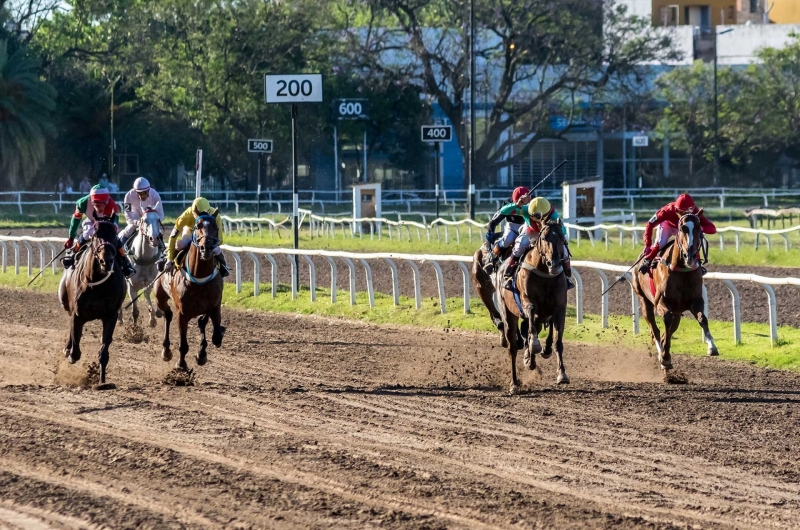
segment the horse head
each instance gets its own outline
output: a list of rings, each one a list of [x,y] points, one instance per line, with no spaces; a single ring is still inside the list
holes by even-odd
[[[94,260],[99,266],[101,273],[107,274],[113,271],[117,253],[116,241],[117,239],[117,229],[115,224],[107,219],[99,219],[95,221],[95,227],[94,234],[90,242],[90,253]]]
[[[554,275],[563,262],[563,254],[564,240],[561,220],[555,221],[550,220],[549,215],[542,219],[542,226],[535,247],[540,257],[540,264],[544,265],[547,269],[549,274]]]
[[[159,240],[163,235],[164,229],[157,210],[158,203],[156,206],[144,208],[142,211],[142,218],[139,226],[139,230],[142,236],[147,239],[151,247],[157,246]]]
[[[213,258],[213,251],[219,241],[219,230],[216,221],[219,209],[217,209],[211,214],[201,214],[196,219],[192,236],[192,244],[198,249],[201,260],[207,260]]]
[[[688,214],[684,215],[679,219],[678,228],[678,234],[676,238],[676,244],[680,251],[684,265],[688,268],[694,268],[698,266],[698,255],[702,239],[702,232],[700,218],[702,209],[696,214]]]

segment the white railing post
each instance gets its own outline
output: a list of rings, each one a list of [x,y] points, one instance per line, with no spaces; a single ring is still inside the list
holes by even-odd
[[[2,273],[5,274],[6,272],[7,250],[7,246],[5,242],[6,241],[0,241],[0,245],[2,248]]]
[[[435,261],[431,260],[430,262],[434,268],[437,278],[437,282],[441,311],[442,315],[446,313],[446,299],[444,285],[444,280],[442,271],[440,265]]]
[[[632,306],[633,332],[636,336],[640,333],[639,318],[639,310],[638,297],[632,285],[632,281],[630,273],[626,273],[624,276],[628,279],[630,287],[631,293]]]
[[[258,257],[252,252],[247,252],[247,254],[253,262],[253,268],[254,284],[253,293],[254,297],[258,297],[260,294],[260,263]]]
[[[374,297],[373,280],[371,268],[365,259],[360,259],[361,264],[364,266],[365,270],[367,286],[369,304],[370,308],[374,308],[375,304]]]
[[[310,301],[315,303],[316,299],[316,271],[314,263],[308,255],[303,254],[302,256],[307,263],[309,268],[309,277]]]
[[[32,276],[32,248],[30,244],[26,241],[22,241],[22,244],[26,247],[27,253],[27,262],[28,276]]]
[[[573,279],[575,280],[576,313],[576,324],[582,324],[583,320],[583,293],[584,295],[582,280],[581,276],[577,270],[573,269],[572,272]]]
[[[460,269],[461,269],[463,282],[463,302],[464,314],[470,314],[470,272],[468,268],[465,263],[461,262],[456,262]]]
[[[391,258],[384,258],[384,260],[389,266],[391,270],[392,284],[393,302],[394,306],[399,306],[399,284],[398,271],[396,265]]]
[[[14,253],[15,271],[15,275],[19,275],[19,263],[20,259],[19,244],[15,241],[11,243],[14,247]]]
[[[592,270],[597,274],[601,281],[602,296],[601,299],[601,325],[602,329],[608,329],[609,305],[609,295],[607,291],[609,287],[608,278],[604,271],[594,268]]]
[[[777,324],[777,306],[775,293],[771,286],[767,284],[760,284],[768,295],[769,313],[770,339],[771,347],[775,347],[778,341]]]
[[[415,308],[420,311],[421,308],[421,297],[420,276],[420,272],[418,266],[411,260],[406,260],[409,265],[412,269],[413,273],[414,288]]]
[[[343,256],[343,260],[347,265],[349,269],[349,278],[350,300],[350,305],[356,305],[356,277],[355,268],[353,263],[350,258],[344,257]]]
[[[290,263],[291,271],[291,294],[292,300],[297,300],[299,279],[298,274],[298,267],[293,256],[287,255],[286,257]]]
[[[734,284],[729,280],[723,278],[722,283],[727,287],[731,294],[732,298],[733,313],[734,339],[736,345],[741,344],[741,325],[740,302],[740,296],[738,291]]]
[[[337,267],[335,261],[332,257],[326,256],[326,258],[330,266],[331,270],[331,304],[336,304],[337,286]]]
[[[241,259],[237,252],[230,252],[234,260],[236,267],[235,277],[236,283],[236,294],[241,293],[242,285],[242,266]]]
[[[278,279],[278,274],[277,263],[273,256],[269,254],[265,254],[265,256],[270,263],[271,292],[271,296],[273,299],[277,297]]]

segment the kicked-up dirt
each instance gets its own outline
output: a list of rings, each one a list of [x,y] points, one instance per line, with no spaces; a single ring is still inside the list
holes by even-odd
[[[209,364],[195,369],[191,386],[169,385],[173,366],[159,359],[163,321],[139,344],[125,342],[117,330],[108,375],[118,389],[99,392],[85,388],[87,366],[96,359],[100,326],[90,325],[83,341],[84,358],[73,367],[62,360],[68,320],[53,295],[0,289],[0,527],[21,528],[625,528],[796,528],[800,519],[800,374],[759,369],[714,358],[675,357],[675,366],[688,378],[688,385],[665,385],[651,352],[567,343],[565,357],[570,386],[555,386],[555,359],[539,360],[541,373],[521,369],[526,392],[512,398],[505,394],[510,378],[507,357],[496,334],[370,325],[342,320],[231,311],[222,312],[228,330],[222,348],[209,350]],[[191,356],[200,342],[194,327],[190,334]]]

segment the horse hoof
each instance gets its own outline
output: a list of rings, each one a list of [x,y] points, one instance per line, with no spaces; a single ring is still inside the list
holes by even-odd
[[[157,324],[157,323],[156,319],[151,317],[151,318],[149,321],[149,327],[151,328],[155,328]]]
[[[202,366],[206,364],[207,360],[207,355],[205,351],[202,351],[196,355],[196,362],[198,366]]]
[[[673,364],[672,366],[671,360],[662,360],[660,364],[662,369],[665,370],[669,370],[673,369]]]
[[[571,382],[566,374],[567,373],[560,373],[557,378],[556,382],[558,383],[556,384],[568,384]]]
[[[501,345],[503,348],[507,348],[508,346],[508,342],[506,337],[502,335],[501,340]]]
[[[530,342],[528,350],[529,350],[531,354],[538,354],[542,352],[542,347],[539,341],[535,340],[534,342]]]
[[[520,387],[518,384],[512,383],[510,386],[509,391],[509,395],[518,395],[520,391]]]
[[[67,359],[70,364],[74,364],[76,363],[80,360],[81,354],[79,353],[73,352],[67,355]]]
[[[188,370],[188,366],[185,360],[178,360],[180,361],[176,362],[175,368],[177,369],[184,370]]]
[[[117,388],[115,384],[113,383],[102,383],[93,386],[93,389],[99,391],[110,390],[115,389]]]
[[[551,349],[547,349],[547,348],[541,352],[541,355],[542,359],[548,359],[552,356],[553,352],[553,350]]]
[[[170,349],[166,347],[162,349],[162,360],[166,362],[172,361],[171,360],[173,356],[172,353]]]
[[[711,347],[713,348],[709,348],[707,352],[707,355],[712,357],[719,356],[719,353],[717,348],[715,347]]]
[[[535,370],[536,366],[535,357],[528,352],[526,352],[523,358],[523,361],[526,368],[530,370]]]
[[[156,319],[157,318],[163,318],[163,312],[159,309],[158,308],[155,312]]]

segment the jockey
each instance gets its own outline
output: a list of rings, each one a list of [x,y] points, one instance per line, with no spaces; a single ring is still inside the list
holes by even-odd
[[[192,206],[183,212],[176,220],[175,225],[169,237],[168,243],[166,260],[162,260],[157,264],[160,271],[169,271],[174,270],[174,260],[178,251],[188,247],[192,238],[192,231],[194,228],[196,220],[200,215],[206,214],[210,215],[214,213],[215,209],[213,209],[207,199],[199,197],[193,201]],[[213,252],[216,259],[219,264],[220,276],[224,278],[229,275],[223,252],[219,246],[222,242],[222,232],[220,231],[218,240]]]
[[[530,247],[532,240],[537,241],[541,228],[541,224],[545,218],[551,221],[557,221],[561,218],[559,214],[545,197],[536,197],[530,203],[525,213],[526,229],[517,238],[504,275],[504,286],[509,289],[520,259]],[[568,290],[574,288],[574,284],[571,279],[571,270],[570,255],[565,237],[562,253],[562,265],[566,280]],[[566,228],[562,225],[562,234],[566,236]]]
[[[486,236],[486,240],[491,244],[494,239],[495,228],[505,219],[506,223],[502,235],[492,247],[492,254],[488,258],[484,268],[488,274],[493,269],[495,260],[501,256],[502,250],[511,246],[520,233],[520,229],[526,223],[527,215],[526,205],[532,200],[527,187],[516,187],[512,194],[512,202],[504,206],[495,213],[488,225]]]
[[[143,177],[138,177],[133,184],[133,188],[125,196],[123,204],[123,211],[127,224],[120,234],[120,239],[123,247],[134,234],[139,224],[145,209],[154,209],[158,214],[160,221],[164,221],[164,212],[160,197],[157,191],[151,187],[148,181]]]
[[[117,225],[119,211],[115,201],[111,198],[107,189],[101,185],[95,185],[90,191],[89,195],[79,199],[76,203],[76,208],[71,220],[69,230],[69,237],[64,246],[67,250],[71,248],[74,252],[64,258],[63,263],[65,268],[73,267],[75,259],[74,255],[85,243],[89,241],[94,233],[94,221],[101,219],[107,219]],[[127,278],[136,272],[126,255],[118,238],[114,243],[117,247],[123,271]],[[83,230],[75,245],[75,237],[82,226]],[[82,221],[85,214],[86,219]]]
[[[644,238],[644,249],[642,253],[644,259],[638,270],[643,274],[648,274],[658,253],[668,242],[671,237],[677,236],[679,219],[684,215],[692,214],[699,215],[701,225],[701,229],[704,234],[716,234],[716,226],[705,217],[695,205],[692,197],[687,194],[682,194],[673,202],[661,208],[646,224]],[[706,273],[705,268],[701,266],[702,272]],[[652,236],[655,228],[655,238]]]

